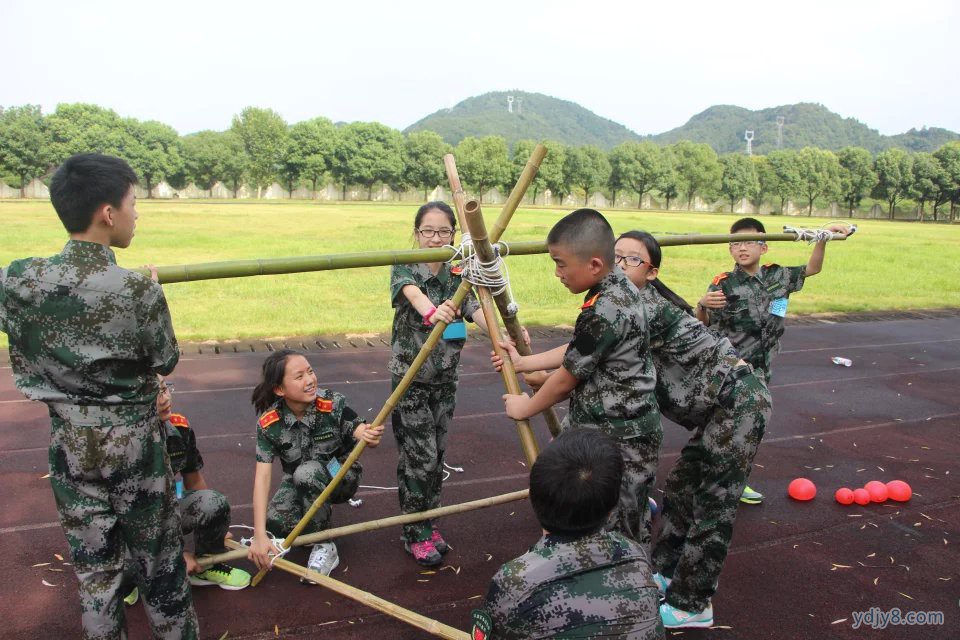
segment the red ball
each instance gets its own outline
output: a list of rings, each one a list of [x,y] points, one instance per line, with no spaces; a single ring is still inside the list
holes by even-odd
[[[865,505],[869,504],[871,500],[869,492],[865,489],[859,488],[853,491],[853,500],[859,505]]]
[[[835,494],[835,498],[837,502],[843,505],[849,505],[853,503],[854,499],[854,495],[853,491],[848,488],[842,488],[837,490]]]
[[[887,483],[886,486],[889,498],[896,501],[904,502],[909,500],[912,496],[912,490],[909,484],[900,480],[894,480]]]
[[[872,502],[881,503],[886,501],[888,497],[888,491],[887,487],[883,482],[877,481],[869,481],[864,487],[870,495]]]
[[[813,499],[816,494],[816,488],[813,482],[805,478],[797,478],[790,483],[788,487],[788,493],[791,498],[801,501],[808,501]]]

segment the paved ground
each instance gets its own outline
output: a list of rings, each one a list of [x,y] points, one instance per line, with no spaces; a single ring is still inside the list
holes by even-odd
[[[717,629],[682,633],[689,638],[855,638],[869,632],[852,629],[852,612],[870,610],[943,611],[946,625],[887,628],[884,638],[946,638],[960,629],[960,466],[959,312],[945,312],[854,322],[810,318],[789,328],[774,380],[775,411],[751,483],[769,496],[761,507],[742,507],[731,552],[714,603]],[[0,615],[3,638],[78,637],[79,613],[74,575],[54,554],[67,555],[45,474],[49,424],[44,407],[25,402],[13,387],[8,366],[0,363],[0,540],[7,552],[0,557]],[[342,561],[334,577],[462,629],[499,564],[522,553],[537,538],[538,528],[527,503],[516,503],[446,519],[443,528],[453,547],[443,570],[426,575],[402,552],[396,529],[363,534],[338,540]],[[209,484],[225,492],[234,506],[234,523],[249,523],[255,427],[249,397],[265,344],[190,347],[175,374],[175,405],[197,429]],[[233,593],[208,588],[194,591],[204,638],[255,638],[323,636],[333,638],[418,638],[420,632],[318,587],[301,586],[293,577],[278,571],[257,588]],[[443,501],[448,504],[524,488],[527,472],[513,426],[502,413],[500,379],[486,368],[486,347],[473,339],[465,350],[457,419],[451,436],[448,462],[465,470],[448,478]],[[304,341],[323,384],[345,392],[356,410],[374,415],[388,392],[387,351],[376,337],[346,341]],[[363,489],[361,508],[336,507],[335,523],[344,524],[397,514],[394,442],[388,435],[382,447],[364,454],[364,484],[379,488]],[[916,494],[910,503],[843,507],[831,499],[836,488],[898,478],[911,482]],[[798,475],[812,478],[820,489],[816,501],[800,504],[786,498],[786,484]],[[686,431],[667,423],[661,479],[686,439]],[[129,610],[131,638],[149,637],[141,607]],[[538,348],[560,344],[560,334],[540,331]],[[837,367],[829,361],[836,354],[853,359],[853,368]],[[546,426],[537,424],[537,438],[546,443]],[[304,563],[306,553],[296,552],[291,558]]]

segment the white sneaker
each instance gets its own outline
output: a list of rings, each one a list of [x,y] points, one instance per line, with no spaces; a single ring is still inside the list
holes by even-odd
[[[327,542],[314,545],[308,560],[307,567],[312,570],[327,576],[339,565],[339,557],[337,549],[334,543],[330,542]],[[301,582],[307,581],[301,578]],[[311,581],[311,584],[317,584]]]

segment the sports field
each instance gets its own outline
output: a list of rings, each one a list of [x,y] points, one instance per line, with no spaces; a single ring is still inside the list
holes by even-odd
[[[330,204],[266,201],[140,201],[137,236],[131,248],[117,253],[121,266],[160,265],[413,248],[412,221],[417,207],[407,204]],[[389,331],[392,314],[388,298],[388,267],[175,284],[165,287],[180,340],[221,339]],[[790,314],[875,310],[960,307],[960,226],[859,221],[860,231],[849,241],[828,246],[824,272],[806,283],[803,292],[791,299]],[[521,319],[529,325],[571,324],[575,318],[579,303],[556,281],[548,256],[528,256],[508,259],[514,296],[521,305]],[[52,255],[60,250],[66,236],[48,201],[1,201],[0,206],[0,265],[29,255]],[[666,247],[661,278],[690,301],[697,300],[712,278],[732,265],[725,246]],[[616,233],[637,228],[657,233],[725,233],[738,214],[718,214],[612,211],[607,213]],[[541,240],[566,209],[519,209],[505,235],[505,241]],[[767,259],[786,265],[805,264],[811,247],[800,243],[771,244]],[[828,220],[802,217],[763,217],[769,231],[779,231],[783,224],[818,227]],[[489,222],[499,213],[499,206],[489,205],[484,209]],[[6,336],[0,333],[0,346],[6,346]]]

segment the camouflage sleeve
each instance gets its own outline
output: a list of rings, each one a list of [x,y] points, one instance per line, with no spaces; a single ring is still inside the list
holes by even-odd
[[[150,360],[151,366],[162,375],[168,375],[173,371],[179,359],[180,353],[166,299],[159,284],[151,282],[143,301],[143,308],[140,331],[142,344]]]
[[[351,450],[358,443],[354,436],[354,432],[357,426],[365,422],[353,409],[348,406],[344,405],[340,421],[340,437],[342,446],[348,450]]]
[[[203,467],[204,463],[202,456],[197,448],[196,437],[194,430],[190,428],[185,430],[186,449],[183,467],[181,469],[182,474],[200,471]]]
[[[575,325],[573,338],[569,344],[563,360],[563,367],[580,380],[588,379],[608,352],[617,344],[618,334],[613,323],[596,312],[596,307],[591,307],[581,312]]]
[[[257,429],[257,437],[256,458],[257,462],[272,463],[276,455],[274,443],[269,437],[266,429],[261,428],[258,424]]]
[[[0,332],[9,333],[7,326],[6,293],[5,290],[6,268],[0,268]]]
[[[480,309],[480,305],[473,290],[471,290],[467,295],[461,307],[461,315],[472,322],[475,313]]]
[[[707,307],[706,310],[708,320],[710,325],[716,325],[720,320],[722,309],[714,309]],[[713,282],[707,288],[707,293],[718,291],[722,291],[721,285]]]
[[[799,266],[797,267],[785,267],[780,269],[779,277],[786,289],[787,294],[799,291],[802,289],[805,280],[806,272],[806,266]]]
[[[409,265],[393,265],[391,272],[391,277],[390,286],[392,307],[396,308],[406,302],[406,298],[401,294],[403,288],[407,285],[419,286]]]
[[[483,608],[491,617],[492,627],[491,638],[506,638],[521,637],[512,632],[510,621],[511,615],[517,603],[513,601],[508,590],[502,585],[503,573],[503,568],[493,577],[489,586]]]

